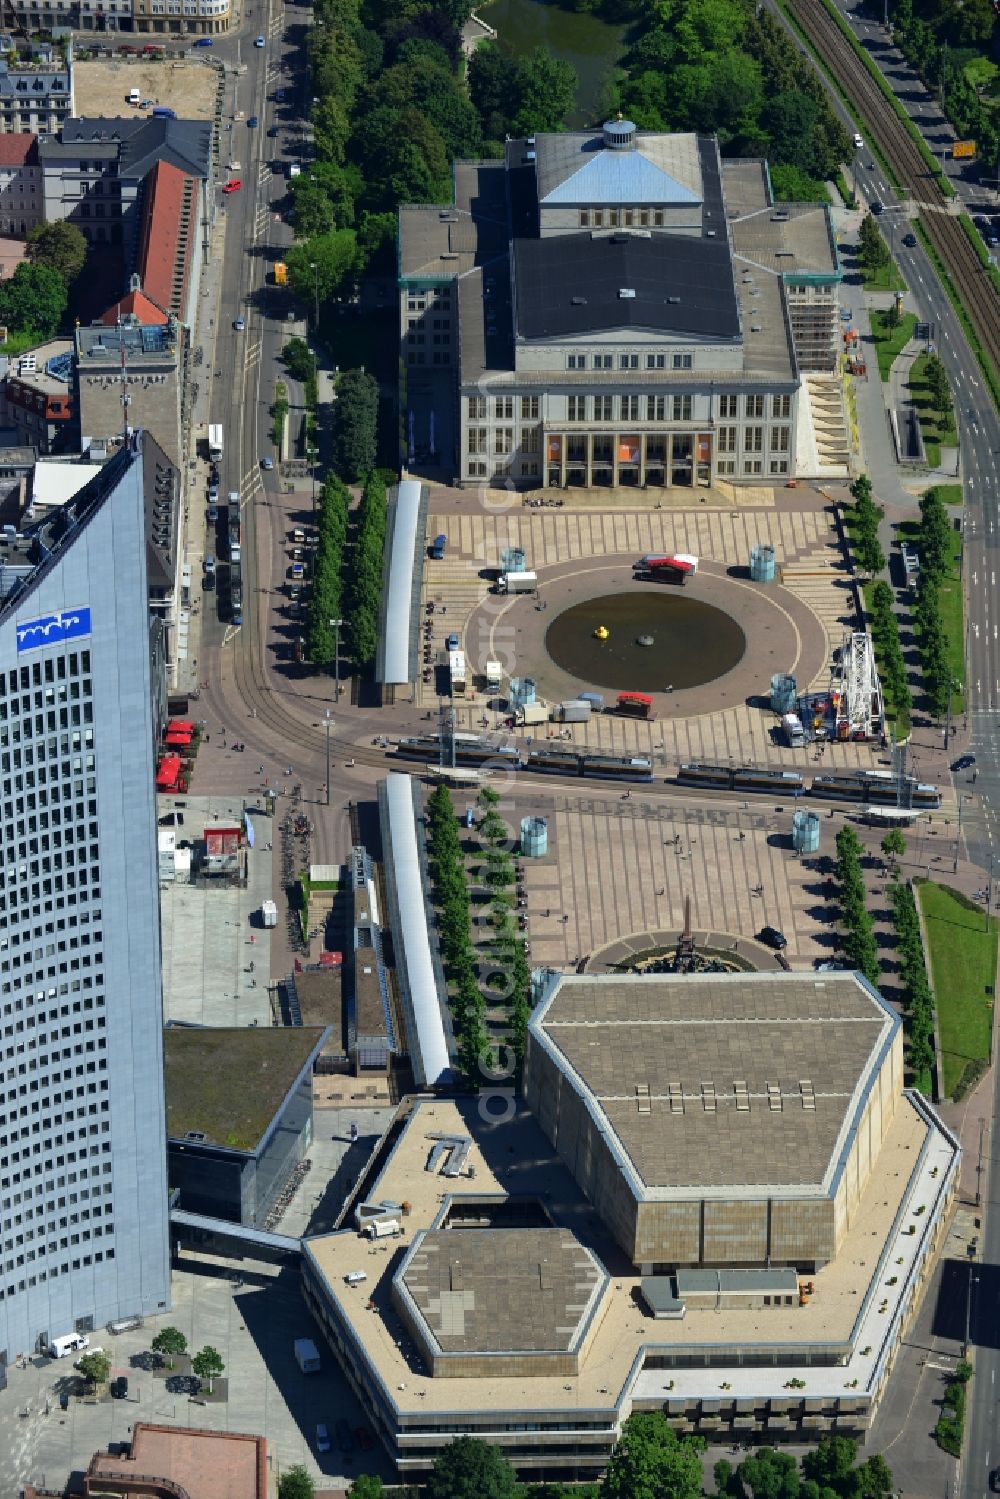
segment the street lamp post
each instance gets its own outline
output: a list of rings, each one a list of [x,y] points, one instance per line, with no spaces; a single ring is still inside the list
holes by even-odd
[[[312,261],[311,266],[314,277],[314,330],[318,338],[319,314],[319,287],[318,264]]]
[[[339,701],[340,684],[339,683],[339,636],[340,630],[344,623],[343,619],[338,618],[329,620],[330,627],[334,629],[335,635],[335,648],[334,655],[335,677],[335,703]]]
[[[326,805],[330,806],[331,796],[331,742],[330,737],[331,721],[331,709],[326,709],[324,716],[326,735]]]

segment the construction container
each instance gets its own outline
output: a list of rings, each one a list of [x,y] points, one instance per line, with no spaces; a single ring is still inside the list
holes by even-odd
[[[547,819],[527,816],[521,819],[520,830],[521,856],[531,858],[541,858],[547,854],[548,840]]]
[[[798,854],[812,854],[818,851],[820,840],[820,816],[814,811],[797,811],[793,814],[792,825],[792,835],[793,847]]]
[[[511,707],[515,709],[535,702],[536,696],[536,683],[534,679],[523,677],[516,677],[510,679],[509,699]]]
[[[787,674],[776,674],[771,678],[770,695],[771,708],[775,713],[782,714],[796,711],[797,705],[797,684],[794,676]]]
[[[774,581],[776,576],[776,560],[774,548],[770,545],[763,544],[752,547],[750,561],[750,572],[751,580],[758,583],[769,583]]]

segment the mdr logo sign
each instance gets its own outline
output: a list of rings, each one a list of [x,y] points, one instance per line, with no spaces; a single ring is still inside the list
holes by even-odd
[[[46,646],[88,636],[91,632],[91,612],[89,608],[67,609],[16,625],[17,653],[21,654]]]

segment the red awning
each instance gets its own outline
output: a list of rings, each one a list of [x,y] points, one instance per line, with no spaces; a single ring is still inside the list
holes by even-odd
[[[168,721],[166,733],[179,732],[185,732],[193,735],[196,726],[194,721],[173,719]]]
[[[181,761],[178,755],[166,755],[161,760],[157,769],[156,778],[156,785],[158,789],[169,789],[176,785],[181,771]]]
[[[184,747],[189,746],[192,742],[194,736],[188,733],[168,732],[165,737],[164,742],[166,746],[171,747],[175,746]]]

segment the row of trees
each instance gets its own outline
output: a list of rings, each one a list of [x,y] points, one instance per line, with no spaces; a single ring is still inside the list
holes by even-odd
[[[359,670],[374,664],[378,641],[378,629],[382,590],[383,558],[386,532],[387,510],[386,480],[381,473],[371,472],[365,482],[357,515],[357,525],[347,581],[347,621],[346,638],[349,655]]]
[[[994,162],[1000,149],[1000,122],[988,91],[983,98],[977,86],[976,68],[966,71],[969,64],[990,56],[991,42],[997,17],[991,0],[965,0],[959,5],[950,0],[921,0],[917,8],[911,0],[896,0],[890,11],[894,38],[906,58],[933,91],[943,95],[945,113],[954,125],[959,138],[975,139],[981,160]]]
[[[319,498],[317,517],[318,538],[307,614],[306,653],[311,663],[324,664],[333,661],[336,637],[329,621],[343,617],[343,582],[348,531],[350,495],[344,484],[332,474],[324,482]]]
[[[873,576],[884,569],[886,560],[879,537],[879,528],[884,512],[874,502],[872,483],[866,475],[861,475],[849,488],[854,503],[850,515],[852,549],[858,566],[862,573]]]
[[[942,610],[941,589],[951,568],[951,528],[946,508],[938,490],[934,487],[921,495],[919,528],[917,538],[920,556],[920,569],[914,613],[928,709],[934,717],[941,718],[947,712],[950,694],[955,684]]]
[[[573,109],[578,80],[577,74],[570,64],[554,58],[545,47],[537,47],[527,58],[519,59],[507,56],[496,43],[484,43],[477,48],[469,62],[468,73],[469,94],[480,120],[486,148],[489,154],[500,154],[506,136],[525,136],[538,131],[559,131]]]
[[[338,378],[333,423],[333,465],[347,482],[355,482],[375,468],[377,457],[377,435],[379,392],[377,382],[372,375],[361,369],[347,369]]]
[[[891,586],[883,579],[878,579],[872,587],[870,598],[870,624],[872,637],[880,667],[883,690],[887,705],[897,721],[897,727],[907,727],[911,719],[912,701],[907,669],[902,649],[898,620],[894,610],[894,598]]]
[[[443,783],[435,788],[428,801],[427,841],[429,870],[438,914],[441,951],[449,986],[451,1008],[462,1069],[474,1085],[478,1077],[478,1061],[489,1048],[485,1000],[477,980],[475,952],[471,938],[470,899],[463,848],[451,793]]]
[[[955,1458],[961,1458],[966,1408],[967,1386],[973,1372],[973,1366],[964,1358],[956,1366],[953,1378],[947,1383],[942,1400],[941,1414],[935,1426],[934,1435],[939,1446]]]
[[[836,839],[836,874],[841,924],[844,930],[844,947],[851,967],[860,971],[873,986],[878,984],[880,973],[873,919],[869,911],[861,861],[864,848],[853,828],[846,824],[838,833]]]
[[[935,1057],[934,1032],[935,1011],[932,991],[928,980],[914,893],[909,885],[896,880],[890,884],[887,892],[897,940],[900,965],[899,978],[904,995],[907,1029],[908,1059],[917,1086],[924,1092],[929,1092]]]
[[[221,1377],[226,1367],[220,1353],[210,1345],[206,1345],[191,1357],[190,1366],[193,1373],[207,1382],[211,1394],[215,1379]],[[77,1362],[76,1367],[89,1383],[97,1385],[107,1383],[111,1369],[111,1356],[103,1350],[94,1350],[83,1355]],[[165,1327],[153,1338],[151,1346],[154,1351],[168,1358],[169,1367],[173,1368],[175,1359],[187,1352],[187,1338],[176,1327]]]
[[[481,878],[489,893],[492,931],[484,956],[489,967],[488,982],[493,1003],[507,1008],[510,1027],[510,1042],[519,1070],[523,1063],[531,1008],[530,991],[531,976],[524,943],[517,931],[514,900],[515,870],[510,854],[511,839],[510,830],[498,812],[499,794],[491,787],[484,786],[477,797],[482,815],[477,828],[483,847]]]
[[[833,113],[818,72],[805,67],[794,41],[768,11],[749,0],[674,0],[667,10],[658,0],[643,0],[633,32],[634,40],[623,61],[627,74],[614,101],[644,130],[717,132],[724,155],[768,156],[776,196],[825,199],[824,181],[835,176],[841,162],[851,158],[850,138]]]
[[[702,1467],[705,1438],[676,1434],[662,1412],[634,1413],[626,1422],[603,1479],[597,1484],[563,1486],[557,1483],[521,1484],[500,1448],[473,1437],[460,1437],[451,1442],[435,1461],[423,1490],[395,1489],[396,1499],[469,1499],[625,1499],[702,1499],[704,1489]],[[734,1466],[724,1457],[713,1466],[718,1499],[887,1499],[894,1491],[893,1474],[882,1456],[874,1453],[859,1464],[857,1442],[842,1436],[826,1436],[798,1462],[793,1454],[764,1447]],[[279,1486],[279,1499],[313,1499],[314,1489],[304,1468],[293,1481],[294,1468],[284,1475]],[[349,1499],[383,1499],[384,1488],[379,1478],[362,1474],[349,1489]],[[955,1378],[963,1383],[972,1367],[959,1364]]]

